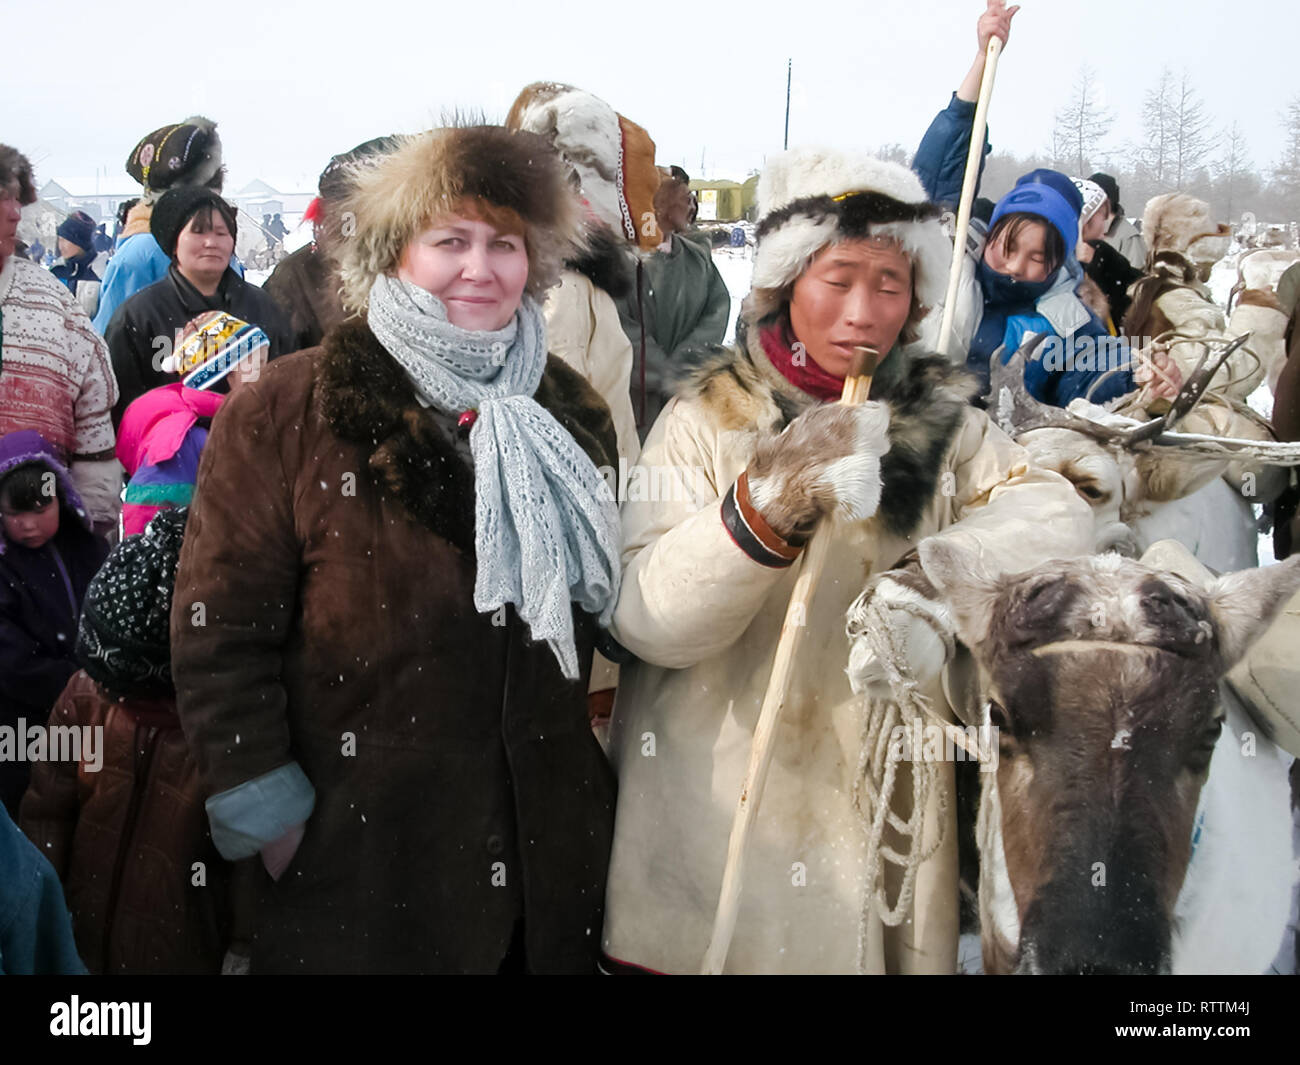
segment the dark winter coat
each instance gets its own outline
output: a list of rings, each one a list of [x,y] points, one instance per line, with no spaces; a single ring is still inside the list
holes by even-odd
[[[213,298],[206,297],[181,274],[174,261],[163,279],[132,295],[115,313],[105,335],[119,387],[119,399],[113,411],[113,424],[116,429],[127,406],[147,390],[176,381],[176,376],[159,369],[163,356],[170,354],[179,331],[196,316],[208,310],[222,310],[260,327],[270,339],[270,359],[294,351],[294,341],[288,318],[267,293],[243,280],[234,270],[228,267]],[[166,338],[166,345],[161,345],[159,338]]]
[[[500,966],[521,920],[528,968],[541,972],[591,971],[599,941],[614,799],[613,776],[588,725],[585,700],[595,621],[574,611],[582,678],[565,682],[549,647],[531,643],[512,609],[490,617],[474,610],[474,477],[452,415],[421,408],[405,375],[361,320],[336,327],[322,347],[282,360],[233,395],[214,420],[180,561],[172,615],[172,663],[181,718],[209,794],[223,799],[257,788],[256,817],[276,823],[276,800],[262,800],[264,784],[299,766],[315,792],[302,843],[278,884],[265,877],[253,950],[254,971],[353,972],[493,972]],[[552,357],[535,398],[561,422],[598,466],[614,464],[616,451],[608,410],[578,375]]]
[[[700,353],[723,340],[731,308],[730,294],[712,260],[710,244],[702,234],[673,234],[670,251],[625,255],[628,278],[623,295],[614,295],[624,330],[634,347],[631,392],[639,436],[643,442],[661,411],[681,383],[691,353]]]
[[[44,724],[58,695],[77,668],[73,655],[81,604],[88,584],[108,554],[108,544],[94,533],[70,479],[47,443],[44,450],[32,442],[42,440],[34,431],[9,434],[0,443],[0,475],[30,460],[41,461],[57,474],[61,498],[59,532],[38,550],[0,539],[0,726],[16,727],[20,717],[29,725]],[[26,761],[0,760],[0,800],[15,818],[31,767]]]
[[[58,261],[51,269],[51,273],[57,278],[75,295],[79,282],[99,283],[101,279],[94,271],[93,266],[98,254],[92,250],[72,259]]]
[[[293,252],[278,264],[262,287],[289,316],[296,350],[301,350],[319,345],[327,332],[344,318],[339,293],[339,281],[325,254],[313,243]]]
[[[1084,267],[1085,274],[1095,282],[1108,303],[1111,323],[1117,327],[1124,317],[1132,301],[1128,293],[1128,288],[1143,276],[1142,271],[1133,267],[1120,251],[1103,241],[1092,241],[1088,244],[1093,250],[1093,258]]]
[[[49,725],[102,728],[99,770],[89,771],[87,762],[51,761],[36,763],[21,809],[20,827],[53,865],[62,882],[80,955],[93,973],[218,973],[231,940],[248,938],[250,913],[232,903],[232,867],[218,856],[209,835],[197,767],[187,748],[172,698],[115,700],[82,670],[75,673],[50,713]]]

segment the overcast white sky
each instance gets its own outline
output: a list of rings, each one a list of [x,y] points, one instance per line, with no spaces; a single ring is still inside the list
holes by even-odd
[[[52,177],[77,194],[104,193],[134,189],[122,166],[135,141],[154,128],[198,112],[219,122],[232,192],[258,176],[285,192],[311,189],[329,156],[380,133],[417,131],[435,124],[443,108],[476,108],[501,121],[518,90],[535,79],[565,81],[594,92],[651,132],[660,164],[679,163],[694,176],[741,177],[781,147],[788,56],[795,62],[790,141],[861,149],[901,141],[910,151],[971,62],[981,0],[917,0],[911,3],[856,2],[643,4],[474,0],[453,5],[402,0],[329,0],[289,5],[240,0],[201,7],[154,7],[115,0],[63,0],[47,9],[23,0],[5,16],[8,59],[0,69],[1,139],[27,153],[41,182]],[[1081,61],[1094,66],[1116,118],[1110,146],[1139,136],[1139,103],[1163,64],[1191,69],[1217,123],[1241,122],[1254,164],[1266,168],[1282,151],[1279,111],[1300,91],[1300,14],[1293,0],[1241,4],[1214,0],[1024,0],[999,69],[990,122],[993,145],[1023,154],[1046,145],[1054,112],[1064,104]]]

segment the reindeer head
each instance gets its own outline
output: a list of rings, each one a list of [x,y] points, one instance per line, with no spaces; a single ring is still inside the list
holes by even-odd
[[[1170,967],[1173,910],[1189,863],[1194,815],[1222,722],[1218,683],[1300,585],[1300,561],[1229,575],[1201,590],[1176,576],[1112,555],[1049,562],[1023,574],[996,579],[984,571],[977,552],[948,540],[931,539],[919,548],[925,572],[947,598],[961,636],[980,664],[985,686],[987,719],[1000,735],[995,787],[1006,874],[1013,895],[1018,941],[986,947],[986,968],[1035,972],[1164,972]]]

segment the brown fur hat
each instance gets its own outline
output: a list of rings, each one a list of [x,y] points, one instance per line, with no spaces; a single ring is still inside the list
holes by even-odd
[[[1193,244],[1204,238],[1225,238],[1230,236],[1230,226],[1214,222],[1208,203],[1185,193],[1169,193],[1154,197],[1146,203],[1143,218],[1142,235],[1152,257],[1163,252],[1174,252],[1186,255]],[[1218,256],[1226,252],[1226,240]],[[1188,257],[1199,261],[1201,257],[1194,254]]]
[[[397,139],[391,152],[357,163],[350,191],[340,202],[336,215],[340,222],[339,240],[332,242],[342,282],[344,307],[356,311],[364,310],[374,278],[395,270],[408,244],[438,218],[454,212],[463,198],[481,198],[494,206],[512,209],[524,221],[529,267],[527,291],[537,299],[557,281],[565,259],[580,236],[580,208],[561,161],[543,138],[531,133],[487,125],[447,127]]]

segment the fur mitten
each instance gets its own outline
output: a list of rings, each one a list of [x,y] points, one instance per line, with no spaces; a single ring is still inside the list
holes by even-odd
[[[870,402],[857,406],[826,404],[813,408],[792,421],[780,435],[761,441],[747,470],[750,501],[775,533],[788,540],[808,535],[820,519],[835,510],[846,520],[862,520],[876,513],[882,489],[880,459],[889,449],[889,409],[882,403]]]
[[[934,682],[955,652],[955,625],[948,610],[917,564],[913,563],[904,568],[888,571],[871,581],[848,610],[846,629],[850,642],[850,656],[847,670],[853,692],[875,698],[889,698],[893,692],[891,674],[910,678],[922,693]]]

